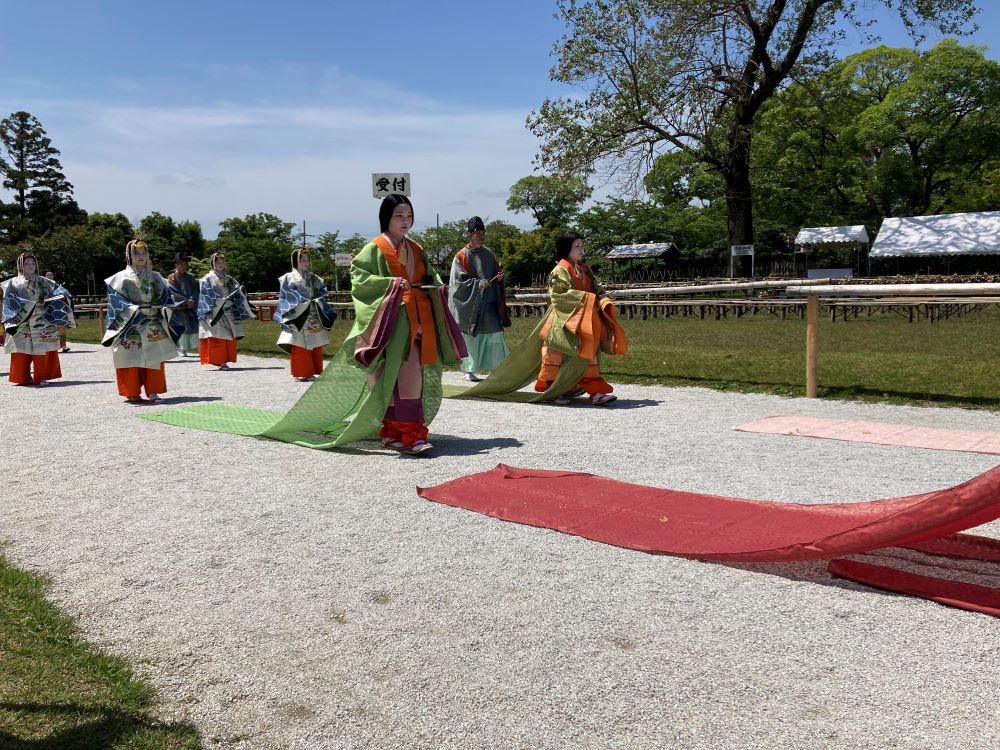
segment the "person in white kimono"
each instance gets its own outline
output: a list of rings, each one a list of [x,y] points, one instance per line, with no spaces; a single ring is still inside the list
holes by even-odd
[[[251,317],[251,306],[239,282],[227,273],[224,253],[214,253],[211,257],[211,270],[201,278],[197,311],[199,326],[200,362],[217,366],[221,371],[230,369],[228,363],[237,361],[237,341],[245,336],[242,321]]]
[[[102,340],[103,345],[112,349],[118,392],[129,403],[163,403],[161,395],[167,391],[164,362],[176,356],[175,344],[169,333],[169,309],[173,301],[166,280],[151,267],[148,246],[144,240],[136,238],[126,245],[126,269],[104,280],[107,286],[106,332]],[[143,389],[147,399],[141,398]]]
[[[10,355],[9,380],[12,384],[43,386],[46,382],[62,377],[58,354],[59,344],[59,326],[74,327],[72,309],[67,302],[68,294],[65,289],[39,274],[37,260],[31,251],[24,251],[18,257],[16,263],[18,275],[3,282],[2,325],[5,333],[4,348]]]
[[[493,252],[485,244],[485,225],[480,217],[474,216],[468,222],[468,241],[466,246],[457,253],[453,261],[448,285],[449,305],[465,341],[469,354],[460,364],[466,380],[477,383],[480,379],[476,373],[495,370],[509,354],[502,329],[511,325],[506,303],[503,271]]]
[[[67,343],[67,327],[61,324],[57,324],[57,328],[59,335],[59,353],[66,353],[70,352],[70,348]],[[61,289],[65,290],[65,302],[72,310],[72,298],[68,291],[65,287],[55,282],[54,273],[51,271],[46,271],[45,278]]]
[[[328,300],[328,292],[324,280],[310,271],[311,261],[309,250],[304,248],[293,252],[291,256],[293,270],[279,278],[279,300],[273,319],[283,328],[276,345],[290,355],[290,369],[292,377],[301,382],[311,381],[323,371],[323,347],[329,343],[329,331],[337,316]]]

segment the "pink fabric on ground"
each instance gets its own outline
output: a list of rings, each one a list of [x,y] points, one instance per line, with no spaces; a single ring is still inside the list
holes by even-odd
[[[863,421],[787,415],[769,417],[733,427],[737,431],[799,436],[887,445],[1000,455],[1000,433],[915,426]]]

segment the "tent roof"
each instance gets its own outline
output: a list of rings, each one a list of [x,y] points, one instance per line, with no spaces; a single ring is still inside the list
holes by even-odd
[[[813,227],[800,229],[793,244],[814,247],[844,247],[859,244],[867,244],[870,240],[864,225],[847,226]]]
[[[663,243],[650,243],[615,246],[609,249],[605,257],[610,259],[641,258],[658,258],[662,257],[669,251],[677,247],[671,242]]]
[[[947,256],[989,254],[1000,254],[1000,211],[944,214],[931,216],[895,217],[884,219],[871,251],[871,257],[935,256]]]

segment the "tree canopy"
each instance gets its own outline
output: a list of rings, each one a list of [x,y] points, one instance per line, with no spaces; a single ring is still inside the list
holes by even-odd
[[[584,177],[573,175],[568,176],[548,175],[532,175],[520,179],[511,187],[507,203],[508,209],[516,213],[529,212],[533,215],[539,227],[569,223],[577,213],[585,200],[590,197],[592,191]]]
[[[0,240],[12,244],[20,241],[32,234],[39,234],[56,228],[80,223],[87,217],[72,198],[72,186],[63,174],[59,154],[37,118],[25,111],[19,111],[0,121],[0,185],[14,193],[14,201],[10,204],[0,204]]]
[[[754,187],[760,199],[757,213],[789,226],[822,223],[866,223],[875,228],[885,216],[911,215],[966,210],[992,210],[1000,206],[990,188],[1000,161],[1000,64],[984,57],[981,50],[946,40],[926,51],[877,47],[848,57],[818,77],[796,83],[771,101],[761,117],[753,163]]]
[[[228,272],[251,290],[273,290],[277,285],[277,279],[290,270],[290,255],[295,246],[291,232],[296,225],[271,214],[262,212],[239,218],[226,219],[220,223],[221,230],[212,247],[213,251],[226,253]]]
[[[843,24],[853,24],[874,38],[857,0],[670,0],[559,0],[559,11],[568,31],[556,45],[552,79],[583,89],[583,95],[546,100],[528,119],[528,126],[543,141],[538,161],[554,173],[579,175],[599,171],[637,189],[658,154],[666,150],[681,150],[720,174],[725,187],[729,241],[733,244],[753,243],[752,192],[750,168],[753,133],[761,109],[795,70],[807,73],[832,62],[835,46],[844,34]],[[976,13],[974,0],[882,0],[886,6],[895,9],[913,34],[930,24],[947,33],[960,33]]]

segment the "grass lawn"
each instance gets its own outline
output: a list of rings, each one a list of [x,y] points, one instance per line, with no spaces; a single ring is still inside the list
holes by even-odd
[[[152,687],[134,676],[126,662],[100,653],[76,636],[73,621],[45,599],[48,585],[43,578],[15,569],[0,553],[0,748],[7,750],[93,750],[97,748],[140,750],[192,750],[203,747],[193,726],[159,723],[155,718],[155,698]]]
[[[919,403],[1000,409],[1000,309],[993,305],[982,312],[942,321],[910,323],[894,313],[834,322],[823,316],[820,323],[818,379],[820,397],[886,401],[894,403]],[[788,395],[805,395],[805,321],[779,318],[763,314],[720,320],[676,317],[667,319],[621,321],[631,339],[629,355],[604,359],[602,369],[611,381],[668,385],[697,385],[720,389]],[[239,343],[239,351],[262,356],[286,357],[275,347],[278,326],[253,320],[246,323],[246,337]],[[97,343],[99,336],[96,320],[82,320],[79,328],[70,331],[70,339]],[[540,319],[516,319],[506,338],[511,346],[522,340]],[[349,330],[349,321],[337,321],[326,354],[334,354]]]

